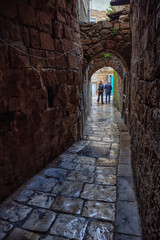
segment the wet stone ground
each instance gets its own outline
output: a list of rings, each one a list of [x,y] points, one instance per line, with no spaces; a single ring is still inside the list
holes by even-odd
[[[0,210],[0,239],[15,240],[64,240],[68,239],[85,240],[140,240],[141,233],[139,224],[138,207],[136,199],[132,174],[130,147],[130,138],[126,128],[117,110],[110,105],[98,105],[94,99],[92,108],[84,130],[84,139],[76,143],[65,152],[59,156],[45,169],[39,174],[32,178],[29,182],[16,192],[1,205]]]

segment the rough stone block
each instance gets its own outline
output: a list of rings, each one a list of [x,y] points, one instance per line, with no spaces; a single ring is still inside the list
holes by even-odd
[[[52,31],[52,24],[51,17],[43,11],[38,11],[36,14],[37,26],[40,31],[48,33],[50,33],[51,35]]]
[[[53,50],[54,48],[53,39],[50,34],[45,33],[41,32],[40,35],[41,48],[47,50]]]
[[[56,194],[72,197],[79,197],[81,191],[83,186],[83,183],[79,182],[64,181],[62,182],[58,182],[54,188],[53,188],[52,192]]]
[[[55,211],[67,213],[74,214],[80,214],[82,209],[83,204],[83,200],[82,200],[78,198],[73,198],[61,196],[58,196],[55,201],[52,205],[51,209],[53,209]]]
[[[62,236],[73,239],[77,239],[82,240],[84,236],[88,221],[87,223],[87,220],[85,218],[77,217],[69,215],[64,214],[60,214],[57,219],[56,221],[51,229],[50,233],[56,235]]]
[[[113,24],[111,22],[107,21],[103,21],[102,24],[103,28],[112,28],[113,26]]]
[[[23,239],[28,240],[32,239],[33,240],[39,240],[40,238],[41,237],[37,234],[27,231],[23,230],[19,228],[14,228],[14,229],[7,238],[7,240],[19,240]]]
[[[107,186],[92,184],[85,184],[85,186],[83,192],[81,193],[81,197],[87,199],[92,200],[96,200],[110,202],[115,202],[116,200],[116,188],[113,186]]]
[[[22,227],[31,231],[36,231],[42,233],[43,233],[47,232],[49,228],[54,220],[57,214],[52,211],[41,209],[35,209],[27,220],[23,225]]]
[[[85,204],[83,209],[82,216],[86,217],[90,217],[96,219],[111,221],[114,221],[115,219],[115,205],[112,203],[106,203],[95,201],[87,201]]]
[[[118,201],[117,204],[117,208],[116,225],[116,232],[120,233],[133,235],[137,236],[141,236],[140,225],[139,226],[138,211],[138,207],[137,203],[133,202]]]
[[[34,8],[31,6],[23,2],[19,1],[18,4],[18,11],[19,17],[21,22],[26,25],[33,26],[35,27],[36,23],[35,16]]]
[[[86,239],[86,240],[90,240],[90,239],[94,240],[103,239],[113,240],[113,232],[114,228],[112,224],[111,223],[96,221],[95,222],[91,222],[88,228]]]
[[[10,18],[15,18],[17,16],[17,12],[16,3],[15,1],[6,0],[4,1],[0,1],[0,13],[4,16]]]

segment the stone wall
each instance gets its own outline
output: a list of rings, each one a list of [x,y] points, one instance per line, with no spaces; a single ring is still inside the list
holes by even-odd
[[[138,1],[131,0],[131,7],[132,45],[131,92],[131,131],[132,153],[132,161],[140,205],[140,210],[142,223],[143,237],[144,240],[156,240],[160,239],[160,180],[160,147],[159,142],[160,138],[160,3],[158,0]]]
[[[0,188],[0,201],[7,196],[14,190],[40,170],[51,160],[63,151],[75,141],[80,134],[80,118],[81,114],[80,109],[80,98],[82,86],[81,55],[81,49],[79,33],[79,28],[77,20],[77,1],[49,0],[0,0],[0,7],[0,93]]]
[[[92,18],[97,22],[104,20],[106,20],[107,15],[106,17],[106,11],[101,11],[93,9],[91,9],[91,21],[92,23]]]

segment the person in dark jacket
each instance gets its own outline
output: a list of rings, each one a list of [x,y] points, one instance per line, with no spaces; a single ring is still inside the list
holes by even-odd
[[[97,102],[99,103],[99,99],[101,95],[101,102],[103,105],[103,96],[104,86],[102,82],[101,80],[98,86],[98,98]]]
[[[109,102],[110,105],[110,98],[112,87],[110,83],[107,83],[107,85],[106,83],[104,87],[106,91],[106,104],[107,102],[107,96],[109,99],[108,98]]]

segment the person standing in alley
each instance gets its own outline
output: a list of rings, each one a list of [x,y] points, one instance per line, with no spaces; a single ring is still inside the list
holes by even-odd
[[[100,95],[101,97],[101,102],[103,105],[103,96],[104,86],[101,80],[98,86],[98,98],[97,102],[99,103]]]
[[[110,83],[106,83],[104,87],[106,91],[106,104],[107,102],[107,96],[109,98],[108,101],[110,105],[110,98],[112,87]]]

